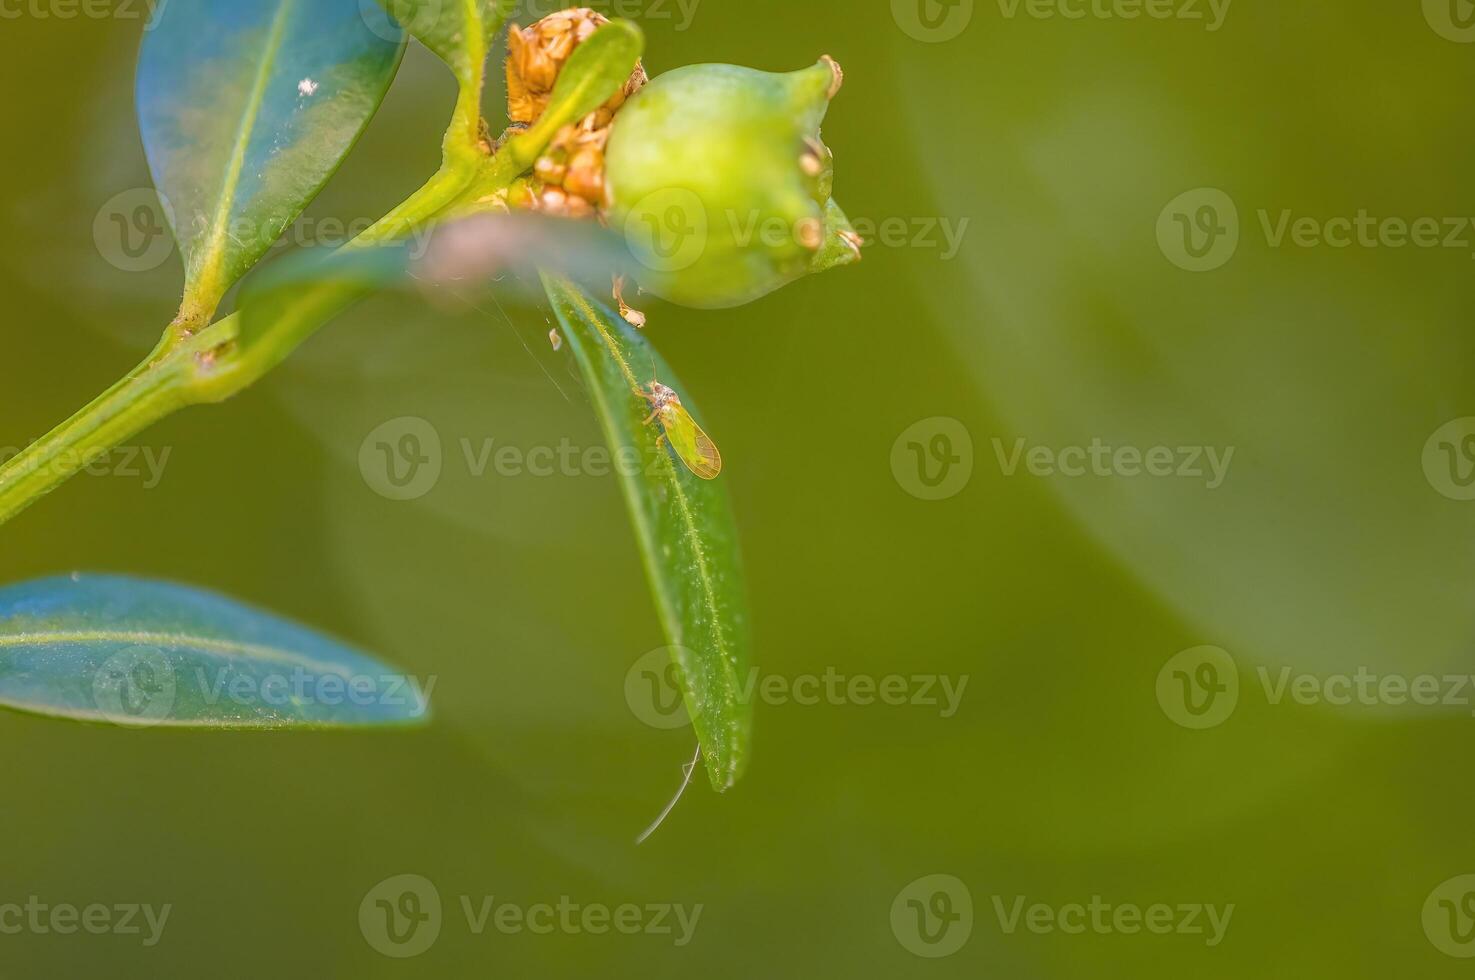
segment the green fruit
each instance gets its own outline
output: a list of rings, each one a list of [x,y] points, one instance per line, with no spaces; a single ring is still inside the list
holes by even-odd
[[[859,241],[841,209],[832,201],[833,157],[819,138],[820,126],[842,77],[838,65],[827,57],[812,67],[785,75],[719,64],[688,66],[657,77],[633,97],[615,117],[605,159],[607,211],[612,226],[624,232],[637,262],[636,275],[645,290],[680,305],[718,309],[745,304],[805,275],[859,259]]]

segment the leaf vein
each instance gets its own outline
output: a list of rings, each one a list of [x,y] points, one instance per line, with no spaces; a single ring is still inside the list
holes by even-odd
[[[252,88],[243,111],[239,130],[227,167],[217,204],[211,240],[207,246],[200,278],[210,282],[212,290],[225,258],[225,243],[248,148],[265,98],[265,90],[283,43],[286,25],[296,0],[283,0],[273,21]]]
[[[41,632],[0,634],[0,648],[31,646],[54,646],[71,643],[92,643],[115,642],[159,646],[185,646],[231,656],[251,657],[297,664],[347,676],[347,671],[340,667],[315,661],[307,657],[274,647],[192,634],[148,631],[104,630],[58,630]]]

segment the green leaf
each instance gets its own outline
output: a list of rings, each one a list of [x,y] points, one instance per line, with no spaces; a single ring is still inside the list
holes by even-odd
[[[621,483],[658,610],[712,784],[719,792],[733,786],[744,770],[749,752],[752,706],[741,697],[749,662],[749,625],[735,522],[723,479],[703,481],[685,469],[658,440],[661,430],[645,422],[650,407],[636,390],[653,370],[662,382],[681,391],[675,375],[649,344],[613,312],[563,279],[545,275],[544,284],[579,368],[613,454],[655,461],[648,467],[621,467]]]
[[[465,82],[473,78],[481,69],[489,43],[511,12],[516,0],[378,0],[381,4],[405,30],[421,42],[450,66],[458,79]]]
[[[516,163],[518,172],[532,165],[560,129],[598,109],[626,83],[643,54],[644,42],[643,32],[634,22],[626,20],[613,20],[598,29],[576,48],[559,74],[547,107],[534,126],[511,142],[499,155]]]
[[[172,0],[158,12],[140,52],[136,98],[144,145],[155,182],[165,201],[187,271],[181,319],[186,333],[210,318],[226,291],[260,259],[333,174],[378,107],[397,69],[404,47],[403,33],[373,5],[315,0]]]
[[[334,728],[418,724],[428,720],[428,688],[374,660],[310,630],[214,594],[177,585],[121,577],[73,575],[0,588],[0,705],[29,713],[136,727],[158,726],[237,729]]]

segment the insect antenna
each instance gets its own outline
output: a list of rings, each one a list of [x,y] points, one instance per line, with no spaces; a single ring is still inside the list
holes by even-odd
[[[683,767],[684,778],[674,797],[651,825],[636,840],[637,846],[649,839],[673,811],[688,788],[700,763],[701,757],[700,743],[691,762]]]
[[[635,390],[638,396],[649,401],[651,394],[651,387],[658,382],[653,353],[649,353],[649,357],[652,381],[643,388],[637,385]]]

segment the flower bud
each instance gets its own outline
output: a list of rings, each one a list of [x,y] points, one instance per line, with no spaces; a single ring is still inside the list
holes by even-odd
[[[843,79],[839,65],[827,56],[810,68],[782,75],[720,64],[694,65],[661,75],[636,92],[615,116],[605,151],[605,206],[612,227],[624,231],[640,264],[639,277],[642,288],[674,303],[699,308],[723,308],[745,304],[808,274],[860,259],[860,239],[832,198],[833,156],[820,139],[820,125]]]

